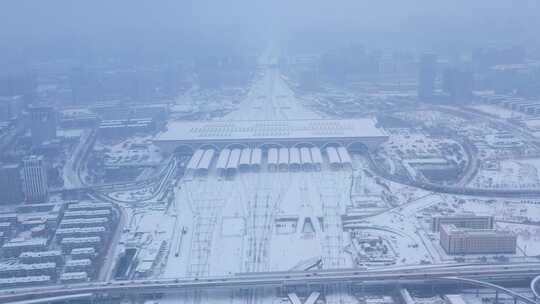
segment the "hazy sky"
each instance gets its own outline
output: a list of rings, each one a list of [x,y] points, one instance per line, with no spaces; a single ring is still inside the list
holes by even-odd
[[[158,47],[198,45],[204,40],[224,41],[235,44],[259,43],[275,36],[287,41],[315,43],[329,41],[377,43],[383,45],[417,44],[421,46],[436,43],[481,44],[488,41],[537,42],[540,32],[540,0],[326,0],[249,0],[66,0],[0,0],[0,46],[5,50],[27,51],[31,47],[42,47],[69,52],[69,42],[86,46],[96,47],[116,45],[153,45]]]

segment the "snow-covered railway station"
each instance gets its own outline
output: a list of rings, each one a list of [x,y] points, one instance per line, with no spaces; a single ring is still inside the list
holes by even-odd
[[[208,122],[170,122],[165,131],[158,135],[154,141],[164,152],[185,151],[190,154],[205,146],[210,147],[218,151],[226,148],[233,149],[240,149],[239,160],[245,168],[247,156],[243,154],[241,148],[259,148],[267,150],[273,147],[282,148],[290,148],[315,147],[324,148],[328,146],[342,146],[348,149],[373,149],[386,140],[388,136],[376,126],[375,120],[371,119],[341,120],[315,119],[311,120],[230,121]],[[289,157],[293,157],[293,166],[301,166],[300,160],[301,150],[288,151]],[[289,159],[286,163],[292,163]]]

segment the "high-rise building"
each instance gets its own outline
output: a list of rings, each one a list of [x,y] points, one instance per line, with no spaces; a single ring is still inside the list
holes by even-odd
[[[20,115],[24,106],[23,96],[19,95],[15,96],[5,97],[0,96],[0,121],[5,121],[10,120],[17,119]]]
[[[30,114],[30,125],[32,140],[33,145],[39,145],[46,141],[53,140],[56,136],[57,122],[56,118],[56,114],[54,108],[50,106],[33,106],[29,108]]]
[[[526,51],[524,47],[518,46],[512,47],[494,47],[477,49],[473,52],[472,56],[472,60],[475,66],[476,70],[485,71],[494,66],[499,65],[506,65],[521,64],[525,63],[526,59]]]
[[[8,97],[21,95],[25,103],[25,105],[33,101],[36,93],[37,83],[37,79],[36,74],[33,70],[24,69],[17,71],[0,72],[0,96]]]
[[[492,229],[474,229],[458,228],[454,225],[442,225],[440,229],[440,244],[447,254],[490,254],[515,253],[517,245],[517,238],[514,233],[507,231],[499,231]]]
[[[91,69],[84,67],[78,67],[71,70],[69,77],[71,90],[72,94],[72,100],[74,104],[83,104],[92,103],[101,100],[103,96],[103,90],[104,90],[99,74],[95,69]],[[113,81],[116,87],[121,87],[118,83]]]
[[[466,102],[471,100],[473,96],[473,75],[472,71],[462,68],[450,68],[445,71],[443,77],[443,88],[446,94],[447,93],[449,97],[452,102]]]
[[[437,73],[437,56],[434,54],[424,54],[420,59],[418,78],[418,98],[422,101],[429,101],[433,97],[435,88],[435,84]]]
[[[4,164],[0,166],[0,204],[13,204],[22,202],[24,198],[22,188],[22,181],[20,169],[20,165],[16,164]]]
[[[31,155],[23,159],[23,175],[24,183],[23,181],[24,188],[25,200],[28,202],[38,203],[47,201],[48,195],[47,170],[42,156]]]

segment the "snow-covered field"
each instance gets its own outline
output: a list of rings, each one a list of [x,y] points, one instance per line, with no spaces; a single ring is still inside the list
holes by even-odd
[[[480,170],[473,180],[470,185],[477,188],[498,189],[537,189],[540,185],[540,177],[539,173],[540,167],[540,159],[520,159],[518,160],[494,160],[494,164],[493,168],[486,169],[486,168]]]

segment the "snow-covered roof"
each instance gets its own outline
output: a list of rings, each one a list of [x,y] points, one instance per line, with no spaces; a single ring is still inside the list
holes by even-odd
[[[187,141],[191,142],[198,141],[211,141],[265,139],[271,140],[290,139],[309,139],[332,138],[355,138],[386,137],[386,134],[375,126],[375,120],[371,119],[341,120],[318,119],[318,120],[255,121],[251,120],[235,121],[195,122],[181,122],[177,121],[169,123],[166,130],[157,136],[157,141]]]

